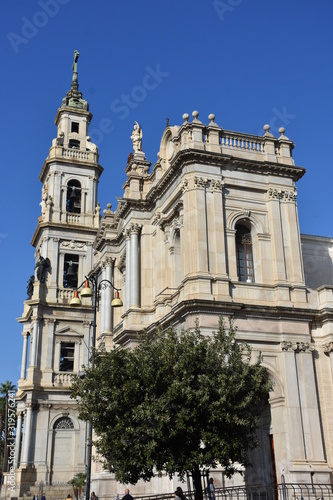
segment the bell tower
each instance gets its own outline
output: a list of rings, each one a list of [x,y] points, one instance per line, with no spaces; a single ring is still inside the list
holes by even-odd
[[[69,305],[74,291],[93,267],[93,243],[99,227],[100,209],[97,199],[97,190],[100,176],[103,170],[98,161],[98,147],[90,141],[88,130],[92,115],[79,89],[77,68],[79,53],[75,50],[71,86],[56,114],[57,135],[52,144],[39,176],[42,186],[41,214],[31,243],[35,248],[35,272],[30,279],[22,317],[18,320],[23,326],[23,348],[21,374],[18,384],[18,424],[16,440],[16,466],[17,482],[21,484],[40,482],[49,485],[70,480],[76,473],[85,471],[86,453],[86,424],[78,420],[75,403],[68,396],[73,375],[79,371],[82,365],[88,363],[88,350],[90,345],[93,319],[90,301],[86,298],[79,315]]]

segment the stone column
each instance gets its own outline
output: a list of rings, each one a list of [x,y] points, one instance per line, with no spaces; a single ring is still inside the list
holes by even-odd
[[[300,401],[306,458],[311,462],[325,462],[321,425],[319,413],[317,393],[312,354],[314,350],[314,345],[308,342],[297,342],[296,361],[298,374]]]
[[[54,344],[53,339],[54,335],[54,331],[56,320],[52,318],[49,318],[46,322],[48,326],[47,339],[47,347],[45,363],[45,368],[47,369],[51,369],[52,371],[53,351],[53,346]]]
[[[280,209],[280,202],[281,192],[276,189],[271,188],[268,192],[268,201],[267,206],[269,213],[269,222],[272,246],[272,280],[276,282],[286,282],[286,269],[285,264],[284,243],[282,229],[282,225]]]
[[[139,238],[140,226],[137,224],[133,224],[131,227],[131,238],[130,261],[130,280],[131,284],[130,305],[134,307],[139,307],[140,303],[139,282],[139,274],[140,270],[139,265]]]
[[[131,267],[131,244],[130,233],[128,229],[125,234],[126,238],[126,264],[125,285],[125,308],[127,309],[130,307],[131,295],[130,269]]]
[[[206,191],[207,179],[200,177],[195,177],[194,180],[193,190],[188,192],[189,196],[187,198],[189,211],[188,218],[188,228],[190,232],[191,244],[191,251],[189,257],[191,261],[191,266],[190,273],[195,275],[199,273],[200,275],[209,271],[209,252],[207,234],[206,207]]]
[[[284,244],[285,258],[287,273],[287,279],[293,283],[302,284],[304,281],[302,265],[300,234],[297,228],[299,227],[297,218],[296,197],[296,191],[283,191],[281,205],[282,223],[284,238]]]
[[[32,415],[32,408],[31,404],[26,406],[26,414],[24,420],[24,431],[22,447],[22,458],[21,465],[28,465],[29,452],[30,446],[31,431]]]
[[[287,341],[281,342],[281,347],[284,354],[285,388],[285,394],[288,425],[288,435],[293,437],[289,444],[291,453],[290,459],[293,463],[294,459],[304,461],[306,458],[305,445],[301,409],[300,404],[299,383],[295,355],[296,357],[297,344]]]
[[[15,456],[14,467],[17,468],[20,462],[19,456],[21,439],[22,421],[22,413],[18,411],[17,418],[16,436],[15,443]]]
[[[22,359],[21,366],[21,373],[20,377],[21,379],[25,379],[26,377],[26,370],[27,358],[28,340],[29,334],[28,332],[24,332],[23,335],[24,338],[23,345]]]
[[[32,341],[30,359],[30,366],[34,368],[37,364],[36,356],[37,356],[38,335],[39,325],[39,318],[36,318],[33,325]]]
[[[60,222],[62,217],[62,213],[66,214],[66,202],[67,190],[66,186],[61,186],[62,175],[61,171],[54,171],[53,176],[54,176],[53,181],[53,202],[54,222]]]
[[[212,179],[210,182],[210,189],[207,193],[207,215],[208,233],[210,254],[211,273],[227,277],[226,249],[225,244],[224,223],[223,190],[223,183],[219,180]]]

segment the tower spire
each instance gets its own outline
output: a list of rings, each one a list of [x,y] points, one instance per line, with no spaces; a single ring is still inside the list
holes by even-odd
[[[70,107],[78,109],[82,109],[88,111],[89,111],[89,106],[88,102],[82,99],[82,94],[79,90],[78,78],[77,63],[79,57],[79,53],[76,49],[74,52],[74,59],[72,67],[73,73],[71,85],[71,89],[67,93],[65,98],[63,99],[61,107]]]

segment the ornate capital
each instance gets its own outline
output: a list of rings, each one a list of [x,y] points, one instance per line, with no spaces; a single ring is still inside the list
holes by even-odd
[[[324,353],[329,354],[332,352],[333,352],[333,342],[329,342],[329,343],[324,344],[323,343]]]
[[[224,184],[224,182],[220,180],[212,179],[209,182],[210,186],[210,190],[213,194],[214,190],[216,192],[222,191]]]
[[[201,177],[194,176],[194,187],[195,189],[200,188],[202,189],[205,188],[208,182],[208,180]]]
[[[123,232],[124,236],[125,236],[126,240],[130,240],[130,237],[131,233],[130,228],[127,227]]]
[[[279,200],[281,195],[281,191],[276,190],[278,189],[273,189],[271,187],[268,191],[268,198],[270,199],[274,199]]]
[[[281,348],[283,351],[287,351],[291,350],[295,352],[313,352],[315,348],[314,349],[314,344],[309,342],[300,342],[284,341],[282,342],[281,343]]]
[[[131,223],[130,229],[130,233],[131,235],[135,234],[139,234],[142,228],[142,225],[141,225],[137,223],[133,223],[132,225]]]
[[[188,190],[188,179],[184,179],[181,183],[180,186],[181,190],[183,193]]]
[[[297,193],[296,189],[293,191],[283,191],[281,194],[281,196],[284,201],[291,202],[295,202],[297,198]]]

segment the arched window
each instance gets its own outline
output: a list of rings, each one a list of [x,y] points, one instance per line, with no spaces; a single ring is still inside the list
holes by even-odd
[[[72,420],[68,417],[61,417],[55,421],[53,428],[56,429],[74,429],[74,425]]]
[[[236,225],[236,248],[237,268],[237,272],[239,281],[244,282],[250,283],[254,282],[254,278],[253,257],[252,245],[251,230],[243,224]]]
[[[68,182],[67,188],[66,211],[72,213],[80,213],[81,211],[81,185],[79,181],[75,180],[72,180]]]

